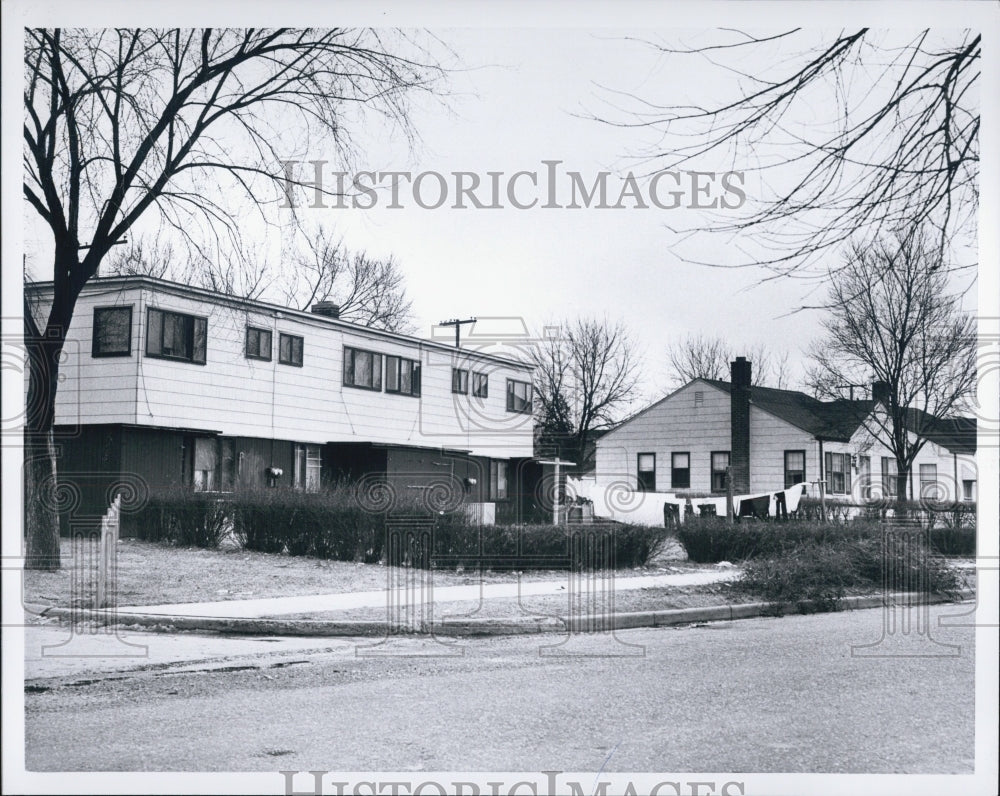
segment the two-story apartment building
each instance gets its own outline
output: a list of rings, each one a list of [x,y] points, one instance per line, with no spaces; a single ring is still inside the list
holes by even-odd
[[[93,279],[83,288],[66,342],[56,405],[61,478],[76,481],[86,503],[103,506],[112,483],[134,481],[143,489],[183,485],[198,490],[226,492],[242,488],[297,487],[308,491],[342,479],[380,484],[380,502],[391,492],[481,505],[485,518],[515,516],[532,493],[539,468],[532,463],[531,369],[513,358],[452,347],[442,343],[360,326],[340,319],[335,305],[323,302],[307,312],[229,296],[160,279],[132,276]],[[25,287],[39,316],[47,312],[51,282]]]
[[[725,494],[727,468],[731,468],[735,494],[770,493],[804,481],[809,495],[818,495],[821,481],[829,498],[856,501],[896,495],[896,461],[891,451],[869,433],[869,416],[880,409],[877,400],[822,401],[797,391],[751,386],[750,363],[739,357],[732,365],[732,381],[696,379],[615,427],[597,442],[597,482],[630,482],[638,492]],[[966,418],[938,419],[920,415],[910,425],[925,428],[927,439],[911,469],[907,497],[949,500],[976,500],[976,420]]]

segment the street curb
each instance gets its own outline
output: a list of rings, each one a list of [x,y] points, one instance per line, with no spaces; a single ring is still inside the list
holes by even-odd
[[[386,621],[352,620],[329,621],[206,617],[127,613],[104,610],[64,608],[25,603],[25,613],[77,622],[90,621],[103,625],[114,625],[154,631],[194,630],[237,635],[292,636],[388,636]],[[795,604],[763,602],[652,611],[646,611],[574,617],[572,625],[596,632],[645,627],[658,627],[803,613],[822,612],[812,600]],[[435,623],[429,631],[402,630],[408,635],[455,636],[498,636],[545,633],[565,633],[572,623],[566,617],[524,618],[513,619],[469,619]],[[972,589],[959,590],[954,600],[940,595],[926,595],[920,602],[920,596],[911,592],[897,592],[887,595],[845,597],[839,603],[839,610],[859,610],[901,604],[918,605],[968,601],[976,596]]]

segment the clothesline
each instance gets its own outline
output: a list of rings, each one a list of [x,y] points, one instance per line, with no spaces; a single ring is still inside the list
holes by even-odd
[[[797,511],[806,485],[801,483],[780,491],[737,496],[733,496],[733,512],[735,517],[744,516],[784,516]],[[688,506],[694,514],[705,515],[726,516],[726,497],[706,498],[678,498],[664,498],[664,504],[676,506],[675,513],[677,520],[683,522]]]

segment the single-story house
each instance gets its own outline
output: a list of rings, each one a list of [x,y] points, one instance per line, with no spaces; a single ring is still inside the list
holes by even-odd
[[[628,483],[638,492],[685,494],[725,494],[727,468],[736,494],[770,493],[804,481],[809,495],[819,496],[821,486],[829,498],[856,502],[896,494],[896,462],[892,453],[865,428],[873,412],[879,412],[880,385],[873,385],[873,400],[820,400],[799,391],[751,386],[751,363],[739,356],[731,365],[731,382],[697,378],[621,423],[597,442],[596,483]],[[967,418],[934,418],[911,409],[911,427],[925,427],[927,440],[914,461],[907,487],[908,497],[972,501],[977,497],[976,420]]]

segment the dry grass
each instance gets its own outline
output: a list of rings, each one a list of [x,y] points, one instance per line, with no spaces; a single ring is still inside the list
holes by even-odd
[[[246,599],[378,590],[387,586],[387,571],[383,565],[321,560],[238,550],[214,550],[172,547],[130,539],[120,541],[117,562],[119,606]],[[95,579],[96,545],[90,542],[81,547],[62,540],[62,569],[54,573],[32,571],[24,573],[24,598],[25,602],[52,605],[91,604]],[[508,572],[488,572],[484,573],[438,570],[434,576],[436,586],[466,585],[482,581],[488,583],[516,582],[516,574]],[[617,571],[616,576],[649,575],[689,571],[695,567],[683,561],[659,566]],[[565,571],[534,571],[521,576],[524,581],[563,579]]]

